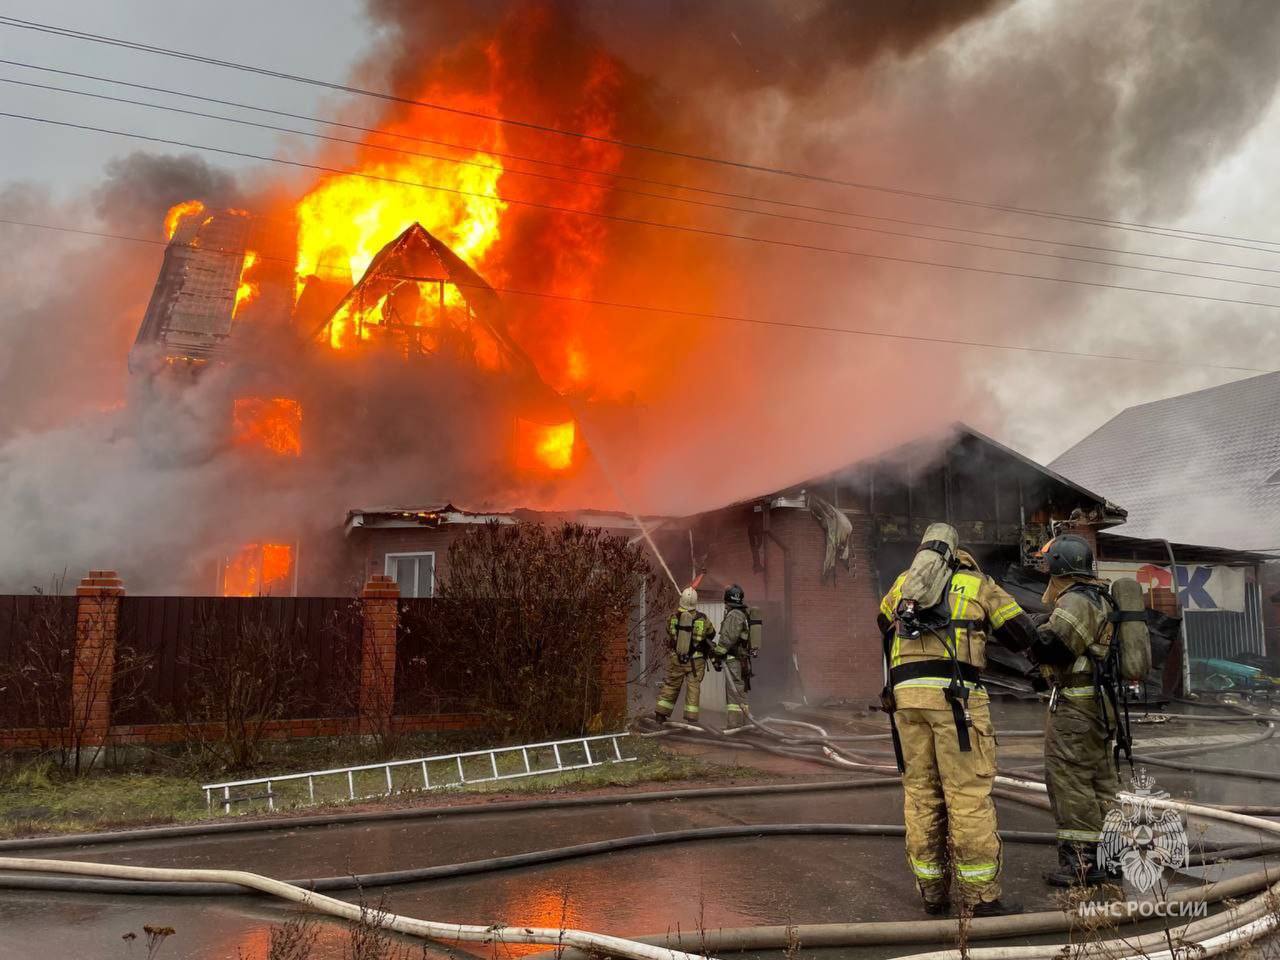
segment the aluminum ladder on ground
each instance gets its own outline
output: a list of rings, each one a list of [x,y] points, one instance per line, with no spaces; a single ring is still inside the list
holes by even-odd
[[[388,796],[405,791],[439,789],[573,771],[636,760],[636,756],[624,756],[621,743],[630,736],[623,732],[472,751],[201,785],[210,811],[216,800],[228,814],[234,804],[265,799],[269,810],[275,811],[281,785],[306,786],[306,794],[288,800],[296,805],[316,804],[317,781],[338,780],[338,795],[328,799],[353,801]],[[357,782],[373,771],[382,771],[385,787],[371,793],[357,792]],[[402,783],[397,787],[393,771],[401,774]],[[266,793],[257,793],[254,788],[264,789]]]

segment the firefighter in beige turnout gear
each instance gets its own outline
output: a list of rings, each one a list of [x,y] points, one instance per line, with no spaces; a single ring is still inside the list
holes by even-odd
[[[907,860],[928,914],[941,914],[950,910],[952,879],[963,909],[979,916],[1009,912],[1018,908],[1000,901],[1002,855],[991,792],[996,770],[995,736],[980,673],[986,662],[985,649],[989,636],[1018,653],[1030,646],[1034,627],[1017,602],[979,569],[972,556],[957,547],[957,533],[949,524],[930,524],[910,568],[898,577],[881,604],[878,620],[884,639],[890,678],[882,697],[893,724],[903,777]]]
[[[682,687],[686,685],[683,717],[686,722],[699,723],[701,684],[705,675],[706,665],[705,657],[715,636],[715,628],[704,614],[696,610],[697,592],[691,586],[681,592],[677,612],[668,619],[667,631],[672,643],[666,676],[659,692],[654,717],[660,722],[665,722],[673,712]],[[688,629],[688,654],[680,653],[680,631]],[[691,614],[692,621],[686,628],[681,625],[681,614]]]
[[[1097,853],[1106,814],[1121,787],[1110,744],[1117,718],[1094,672],[1106,656],[1114,629],[1108,618],[1107,582],[1094,577],[1092,550],[1083,538],[1069,534],[1054,538],[1040,551],[1047,561],[1050,582],[1042,601],[1053,609],[1046,623],[1039,627],[1030,655],[1053,685],[1046,725],[1045,750],[1046,785],[1057,825],[1058,868],[1043,875],[1052,886],[1095,885],[1108,879]]]

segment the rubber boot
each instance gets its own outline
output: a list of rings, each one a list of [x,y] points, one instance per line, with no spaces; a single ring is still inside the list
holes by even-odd
[[[1009,915],[1023,913],[1023,907],[1021,903],[997,898],[992,901],[984,901],[973,904],[969,911],[971,916],[975,918]]]
[[[1098,867],[1096,846],[1092,844],[1083,844],[1067,841],[1058,843],[1058,869],[1043,873],[1043,880],[1050,886],[1064,888],[1101,885],[1106,879],[1106,872]]]
[[[669,718],[670,715],[655,711],[652,718],[659,724],[664,724]]]
[[[937,901],[923,900],[922,903],[925,913],[931,916],[946,916],[950,914],[951,910],[951,902],[947,899]]]

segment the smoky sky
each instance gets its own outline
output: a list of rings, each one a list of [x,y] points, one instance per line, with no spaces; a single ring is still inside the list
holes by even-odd
[[[1259,235],[1280,216],[1269,182],[1280,43],[1280,5],[1239,2],[1003,3],[684,2],[464,3],[370,0],[353,81],[415,97],[440,89],[487,95],[500,82],[499,109],[546,125],[573,128],[591,118],[590,79],[601,62],[610,66],[611,137],[855,182],[1092,217]],[[605,364],[643,363],[654,372],[634,403],[576,407],[611,483],[584,487],[579,505],[686,514],[818,475],[961,419],[1046,461],[1124,406],[1241,376],[1194,363],[1262,365],[1280,343],[1272,311],[903,263],[908,260],[1259,299],[1264,291],[870,232],[881,228],[970,241],[980,236],[891,223],[902,220],[1242,264],[1269,265],[1267,253],[780,176],[625,148],[615,168],[625,175],[803,204],[844,226],[807,223],[609,191],[575,194],[573,202],[621,218],[644,217],[830,250],[791,248],[614,223],[601,227],[590,295],[768,322],[696,319],[602,310],[587,316]],[[5,296],[0,312],[0,583],[18,590],[60,571],[114,565],[156,590],[189,589],[225,538],[252,539],[273,519],[318,532],[337,525],[348,508],[439,498],[519,507],[548,492],[503,489],[488,444],[510,412],[485,379],[457,369],[423,381],[389,369],[346,370],[294,364],[278,343],[183,392],[151,390],[127,374],[127,357],[162,260],[160,247],[3,232]],[[233,206],[285,189],[277,171],[238,167],[233,175],[208,157],[140,152],[105,166],[98,186],[70,198],[29,183],[0,184],[0,213],[11,218],[91,224],[108,233],[156,236],[166,207],[193,196]],[[257,486],[253,463],[225,450],[225,407],[247,380],[293,376],[317,416],[334,415],[322,438],[334,456]],[[557,237],[586,235],[580,218],[532,212],[513,220],[515,243],[498,270],[515,286],[555,286]],[[601,157],[574,140],[508,126],[504,143],[588,166]],[[1122,364],[942,343],[951,339],[1169,359],[1170,363]],[[506,177],[500,189],[535,200],[562,198],[566,188]],[[365,119],[402,118],[419,111],[364,102],[333,108]],[[340,412],[356,406],[385,432],[345,432]],[[558,318],[546,310],[512,327],[527,338]],[[1030,240],[998,242],[1040,252],[1077,252]],[[790,213],[795,209],[732,198],[727,204]],[[494,37],[504,38],[504,66],[485,53]],[[1187,269],[1233,278],[1252,275],[1194,264]],[[799,329],[805,325],[858,330],[858,336]],[[1129,255],[1091,255],[1127,263],[1158,264]],[[474,409],[474,418],[423,414]]]

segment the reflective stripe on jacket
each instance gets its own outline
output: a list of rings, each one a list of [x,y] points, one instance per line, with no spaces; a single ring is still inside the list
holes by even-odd
[[[985,648],[990,633],[1023,612],[1018,603],[992,579],[975,569],[960,568],[952,577],[945,599],[949,620],[948,628],[936,631],[922,631],[918,637],[903,636],[895,630],[890,651],[890,668],[929,661],[949,662],[953,656],[962,663],[980,669],[986,666]],[[916,677],[893,685],[899,707],[942,708],[947,704],[943,692],[951,681],[941,677]],[[880,611],[887,620],[895,620],[905,573],[900,574],[881,602]],[[985,697],[985,693],[977,683],[965,681],[976,697]]]

